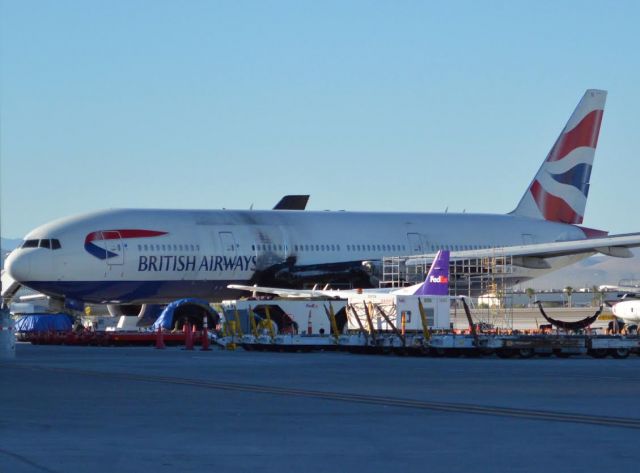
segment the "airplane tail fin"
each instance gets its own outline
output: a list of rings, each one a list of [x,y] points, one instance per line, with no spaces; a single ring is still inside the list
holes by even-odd
[[[511,214],[571,224],[581,224],[583,220],[589,188],[589,182],[605,104],[607,92],[602,90],[589,89],[585,93],[515,210]]]
[[[308,195],[286,195],[274,206],[273,210],[305,210],[307,204],[310,196]]]
[[[447,250],[441,250],[437,253],[424,282],[416,291],[413,295],[421,295],[444,296],[449,294],[448,288],[449,286],[449,260],[450,252]]]

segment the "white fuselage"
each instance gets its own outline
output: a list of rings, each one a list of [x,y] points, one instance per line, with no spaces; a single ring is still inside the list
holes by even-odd
[[[585,233],[577,226],[511,215],[355,212],[202,210],[103,210],[102,211],[58,220],[35,229],[25,237],[25,244],[10,255],[6,266],[13,278],[27,286],[49,295],[93,302],[135,303],[144,302],[165,302],[187,296],[218,300],[235,294],[225,288],[229,283],[247,283],[259,272],[278,266],[292,266],[320,274],[325,268],[358,265],[365,260],[380,260],[384,256],[433,253],[439,249],[457,251],[585,238]],[[557,269],[589,255],[550,258],[552,269]],[[522,270],[522,281],[540,275],[550,270]]]
[[[613,305],[612,310],[613,314],[617,317],[623,320],[627,323],[632,324],[636,324],[640,323],[640,300],[628,300],[619,302]]]

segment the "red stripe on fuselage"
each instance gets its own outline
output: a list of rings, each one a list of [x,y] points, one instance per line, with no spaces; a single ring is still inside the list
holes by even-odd
[[[588,147],[595,148],[597,145],[598,137],[603,114],[603,110],[594,110],[585,116],[576,127],[560,136],[547,157],[546,162],[552,162],[560,160],[576,148],[583,147]]]
[[[536,179],[529,189],[532,195],[545,220],[565,223],[570,224],[581,224],[584,217],[578,214],[561,198],[547,192]]]
[[[93,232],[88,234],[85,240],[85,244],[98,240],[98,241],[105,240],[111,240],[121,238],[141,238],[161,236],[167,234],[167,232],[133,229],[120,229],[116,230],[106,230]]]

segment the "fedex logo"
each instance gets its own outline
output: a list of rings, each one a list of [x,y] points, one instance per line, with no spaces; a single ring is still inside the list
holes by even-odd
[[[448,277],[444,275],[441,275],[437,277],[431,276],[429,278],[429,282],[431,283],[444,284],[448,284]]]

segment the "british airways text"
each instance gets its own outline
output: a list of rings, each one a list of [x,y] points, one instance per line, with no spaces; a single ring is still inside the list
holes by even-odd
[[[172,255],[151,256],[139,255],[138,272],[183,272],[196,271],[201,272],[230,271],[255,271],[256,261],[256,256],[212,256],[214,255],[198,257],[194,255],[189,256],[185,255],[176,256]]]

